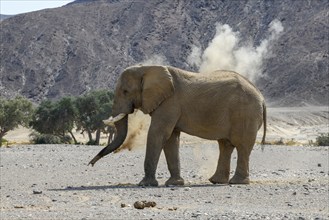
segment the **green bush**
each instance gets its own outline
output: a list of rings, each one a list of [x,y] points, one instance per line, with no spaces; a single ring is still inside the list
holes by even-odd
[[[45,134],[34,133],[30,134],[31,143],[36,144],[67,144],[71,142],[72,141],[71,137],[66,135],[67,136],[61,137],[51,134]]]
[[[6,139],[2,138],[1,140],[0,138],[1,142],[0,146],[4,145],[2,144],[7,144],[8,142]]]
[[[329,133],[325,134],[319,134],[321,135],[317,137],[316,140],[316,145],[319,146],[329,146]]]
[[[95,141],[97,140],[92,140],[94,139],[90,140],[85,144],[88,145],[98,145],[100,144]]]
[[[72,144],[73,142],[72,138],[70,137],[72,136],[66,135],[63,137],[61,137],[62,143],[67,144]],[[75,143],[77,143],[76,141]]]

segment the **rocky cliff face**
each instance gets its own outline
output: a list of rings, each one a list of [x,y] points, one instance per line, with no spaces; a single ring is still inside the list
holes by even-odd
[[[227,24],[235,31],[240,33],[241,41],[259,45],[268,34],[269,24],[275,19],[281,22],[284,29],[279,38],[271,44],[270,52],[263,61],[261,72],[255,81],[264,94],[268,101],[276,105],[299,105],[303,103],[325,105],[329,105],[328,94],[329,89],[328,72],[328,1],[323,0],[313,1],[294,1],[290,0],[274,1],[253,0],[235,1],[176,1],[166,0],[144,1],[104,0],[80,0],[60,8],[44,10],[15,16],[1,22],[0,45],[1,50],[0,89],[1,95],[9,97],[19,93],[37,102],[45,98],[55,99],[67,95],[78,95],[90,90],[100,88],[113,88],[117,77],[125,67],[139,63],[162,63],[190,70],[198,69],[187,60],[195,45],[204,50],[215,36],[217,23]]]

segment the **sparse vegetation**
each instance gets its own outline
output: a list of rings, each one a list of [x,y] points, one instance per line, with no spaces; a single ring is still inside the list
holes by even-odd
[[[68,132],[70,134],[75,143],[77,143],[77,141],[73,134],[72,130],[73,130],[76,117],[76,109],[74,105],[73,99],[70,97],[65,97],[60,100],[56,102],[53,102],[49,100],[44,101],[39,105],[34,114],[30,123],[30,126],[35,130],[41,134],[56,136],[61,140],[65,140]]]
[[[291,146],[302,145],[302,144],[294,140],[296,139],[293,138],[289,140],[285,140],[282,138],[278,139],[280,140],[267,141],[266,144],[267,145],[282,145]]]
[[[320,134],[316,139],[316,145],[319,146],[329,146],[329,132],[325,134]]]
[[[94,91],[83,96],[78,97],[75,102],[76,107],[77,111],[77,116],[75,122],[76,122],[77,130],[80,130],[82,133],[87,132],[89,140],[86,144],[95,145],[99,145],[100,138],[101,132],[106,133],[108,132],[105,125],[102,120],[107,119],[112,112],[112,106],[114,97],[113,93],[106,90],[101,90],[97,91]],[[96,133],[95,139],[91,136],[95,131]]]
[[[307,145],[310,146],[329,146],[329,133],[321,133],[321,134],[317,136],[315,142],[313,140],[309,140]],[[300,143],[293,138],[289,140],[285,140],[282,138],[278,139],[280,140],[268,141],[267,140],[266,145],[280,145],[293,146],[304,145],[306,144]]]
[[[31,141],[34,143],[40,143],[44,144],[51,143],[69,143],[73,139],[75,144],[79,144],[73,133],[73,129],[75,128],[82,133],[87,132],[89,140],[88,140],[87,144],[92,145],[97,145],[99,144],[101,132],[105,133],[109,132],[102,120],[108,118],[112,111],[113,93],[106,90],[100,90],[91,92],[77,98],[67,97],[63,97],[61,100],[53,102],[49,100],[44,101],[39,105],[34,114],[30,123],[30,126],[40,134],[31,134]],[[96,132],[96,137],[91,136]],[[67,138],[69,133],[71,137]]]
[[[8,141],[6,139],[2,138],[0,139],[1,143],[0,146],[1,146],[6,143],[8,143]]]
[[[87,132],[89,139],[86,144],[98,145],[100,140],[101,133],[108,133],[113,134],[112,130],[107,128],[102,121],[110,116],[112,112],[112,105],[114,96],[112,92],[105,90],[101,90],[91,92],[77,98],[69,97],[64,97],[57,101],[46,100],[40,103],[38,107],[34,109],[32,103],[25,98],[19,97],[12,99],[5,99],[0,97],[0,147],[4,143],[9,143],[3,137],[10,131],[20,126],[33,128],[36,132],[30,133],[30,141],[35,144],[53,144],[72,143],[79,144],[73,133],[73,129],[76,129],[82,133]],[[94,139],[93,133],[97,133]]]
[[[286,142],[285,141],[285,145],[292,146],[300,145],[297,141],[296,142],[294,138],[293,138],[291,139]]]
[[[13,99],[8,99],[8,100],[0,97],[0,146],[1,148],[3,142],[3,138],[7,133],[7,132],[16,128],[20,125],[28,128],[28,124],[30,120],[34,110],[31,102],[26,99],[22,97],[19,96]]]
[[[51,134],[41,134],[33,132],[33,133],[30,134],[30,138],[32,143],[35,144],[62,144],[63,142],[61,138],[55,135]]]

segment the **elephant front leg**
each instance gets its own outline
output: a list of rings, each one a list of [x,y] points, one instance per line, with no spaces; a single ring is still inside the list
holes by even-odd
[[[175,126],[178,119],[178,115],[174,113],[178,110],[174,109],[165,108],[165,104],[163,103],[161,108],[159,108],[152,113],[151,123],[148,134],[147,139],[146,153],[144,165],[144,169],[145,175],[143,179],[138,185],[145,186],[157,186],[158,183],[155,177],[157,167],[159,159],[162,149],[171,138],[174,131]],[[166,104],[172,106],[174,106],[170,102]]]
[[[215,184],[228,184],[229,181],[230,169],[231,156],[234,149],[234,146],[227,140],[220,140],[218,141],[219,145],[220,153],[217,167],[215,174],[208,180],[212,183]]]
[[[180,175],[180,167],[179,150],[180,132],[178,131],[174,131],[164,147],[164,151],[167,163],[168,169],[170,173],[171,177],[167,180],[165,184],[166,186],[175,185],[184,185],[184,180]]]
[[[148,138],[146,149],[146,154],[144,164],[144,171],[145,175],[141,182],[137,185],[142,186],[158,186],[158,182],[155,177],[157,166],[161,152],[162,148],[162,144],[157,141],[152,140],[156,138],[153,137],[152,138]],[[149,135],[150,137],[150,131],[149,133],[148,137]]]
[[[146,155],[145,154],[144,169],[145,175],[141,182],[138,184],[141,186],[158,186],[158,183],[155,176],[158,163],[161,152],[164,145],[167,141],[171,135],[172,130],[169,129],[165,126],[160,123],[154,123],[154,119],[152,118],[151,126],[150,127],[147,138]]]

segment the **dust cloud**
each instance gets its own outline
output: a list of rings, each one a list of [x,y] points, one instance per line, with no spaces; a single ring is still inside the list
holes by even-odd
[[[215,173],[217,166],[219,154],[219,148],[210,146],[203,146],[206,145],[206,144],[204,140],[200,139],[200,143],[194,146],[193,147],[193,154],[195,163],[198,164],[198,168],[197,173],[203,180],[207,180],[208,179]],[[218,143],[213,141],[210,142],[209,140],[208,145],[212,145]]]
[[[169,65],[169,63],[165,56],[156,54],[151,55],[149,58],[148,58],[140,63],[140,64],[144,66],[149,65]]]
[[[281,35],[284,29],[280,21],[275,19],[269,25],[266,37],[256,46],[251,42],[242,42],[240,32],[234,32],[230,26],[226,24],[222,24],[218,23],[216,26],[216,32],[215,36],[203,52],[201,47],[196,45],[192,45],[191,52],[187,58],[188,64],[199,68],[199,72],[209,72],[220,69],[225,70],[233,70],[243,75],[253,82],[263,73],[263,61],[267,58],[271,56],[271,46]],[[207,147],[204,141],[199,146],[195,146],[194,153],[195,160],[199,165],[199,175],[207,178],[211,177],[216,168],[219,154],[218,148]],[[216,145],[218,143],[212,143]]]
[[[190,48],[192,48],[191,52],[187,58],[188,65],[189,63],[190,65],[200,67],[202,62],[201,55],[202,53],[201,48],[195,45],[191,45],[193,46]]]
[[[271,46],[281,35],[283,28],[281,22],[275,19],[269,25],[267,37],[261,41],[259,45],[255,46],[250,42],[242,43],[239,32],[234,32],[230,26],[226,24],[222,24],[218,23],[216,26],[216,35],[203,52],[198,46],[194,45],[192,46],[192,50],[186,61],[191,65],[194,65],[198,67],[200,72],[210,72],[218,69],[231,70],[241,73],[252,81],[255,81],[262,73],[263,60],[270,56],[271,56]]]
[[[129,115],[128,122],[128,131],[127,136],[123,144],[122,145],[116,152],[126,149],[130,151],[134,149],[141,148],[145,146],[146,145],[147,133],[150,123],[150,116],[148,115],[143,114],[141,111],[137,110],[134,113]]]

